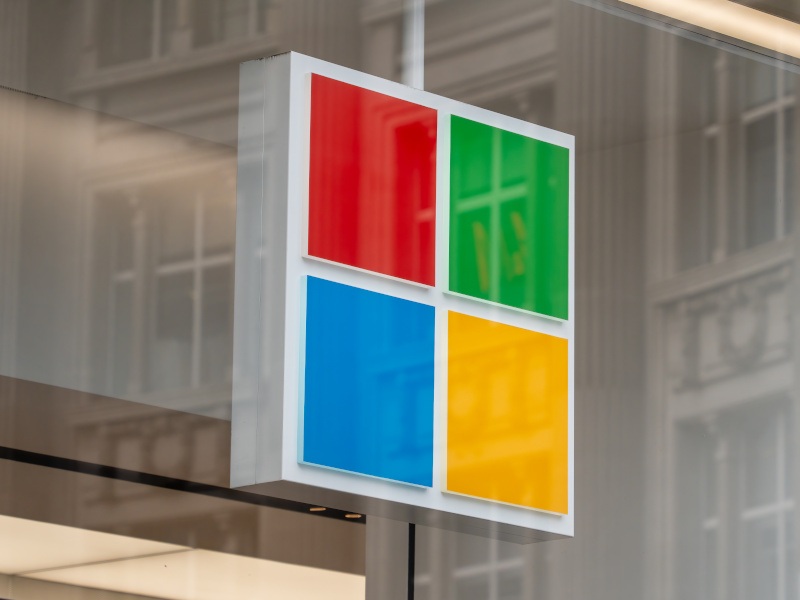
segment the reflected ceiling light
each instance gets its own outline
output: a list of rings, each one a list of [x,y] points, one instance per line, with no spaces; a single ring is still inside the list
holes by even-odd
[[[290,598],[294,600],[362,600],[365,596],[365,576],[203,550],[191,550],[184,552],[159,556],[150,556],[41,572],[27,575],[31,578],[70,585],[176,600],[218,600],[222,598]]]
[[[641,8],[709,30],[784,54],[800,58],[800,25],[773,15],[727,0],[620,0],[621,2]]]
[[[135,556],[160,554],[187,550],[182,546],[138,539],[134,538],[0,515],[0,574],[16,574],[70,565],[121,559]]]
[[[217,600],[221,598],[291,598],[295,600],[363,600],[365,593],[365,576],[217,552],[192,549],[186,546],[163,543],[0,515],[0,573],[35,580],[176,600]]]

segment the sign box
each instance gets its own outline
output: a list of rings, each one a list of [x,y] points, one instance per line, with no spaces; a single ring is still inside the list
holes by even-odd
[[[574,137],[565,134],[302,55],[291,53],[242,64],[239,124],[231,487],[313,504],[521,542],[551,539],[573,535]]]

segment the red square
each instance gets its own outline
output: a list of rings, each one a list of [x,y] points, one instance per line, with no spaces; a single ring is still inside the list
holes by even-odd
[[[432,109],[315,74],[311,83],[311,114],[308,234],[308,255],[315,257],[427,285],[434,286],[435,240],[435,164],[437,113]]]

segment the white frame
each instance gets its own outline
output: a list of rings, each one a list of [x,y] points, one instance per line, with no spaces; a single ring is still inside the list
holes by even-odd
[[[295,53],[243,63],[240,82],[239,156],[234,334],[234,372],[231,486],[300,501],[523,542],[573,535],[574,495],[574,138],[569,135]],[[304,318],[303,278],[308,275],[436,307],[436,347],[433,488],[423,488],[302,463],[298,445],[302,404],[302,353]],[[311,72],[438,110],[436,208],[436,287],[425,286],[306,256],[310,88]],[[447,309],[562,338],[569,341],[569,514],[562,515],[445,492],[446,359]],[[450,115],[454,114],[570,149],[569,244],[569,320],[561,320],[447,292]]]

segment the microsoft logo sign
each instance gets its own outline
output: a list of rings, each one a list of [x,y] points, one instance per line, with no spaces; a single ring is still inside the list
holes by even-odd
[[[572,535],[573,169],[574,141],[571,136],[293,53],[242,65],[240,109],[232,485],[280,497],[523,541]]]

